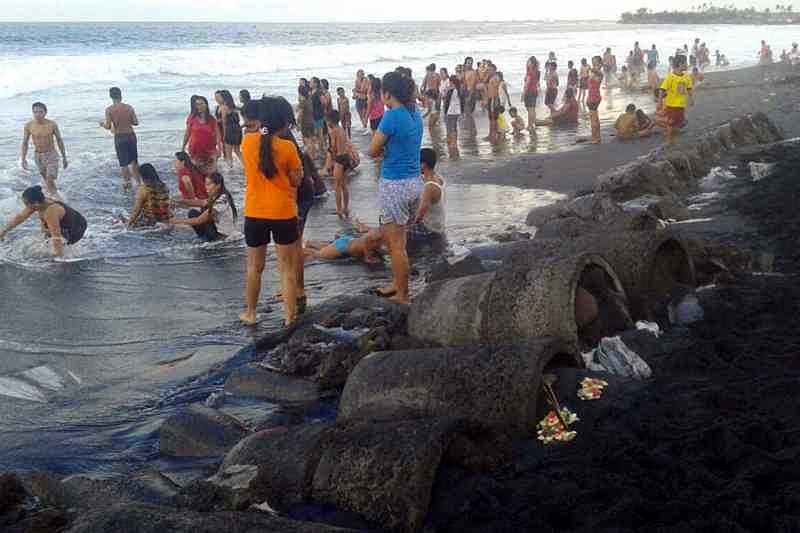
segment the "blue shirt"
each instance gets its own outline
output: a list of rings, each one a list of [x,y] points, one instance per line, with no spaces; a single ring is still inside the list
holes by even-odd
[[[401,106],[387,111],[384,115],[378,129],[386,138],[384,160],[383,158],[381,177],[390,180],[397,180],[411,178],[418,178],[421,172],[420,163],[420,152],[423,133],[423,121],[420,113]]]
[[[658,59],[658,51],[656,50],[651,49],[647,51],[648,61],[651,63],[657,63]]]

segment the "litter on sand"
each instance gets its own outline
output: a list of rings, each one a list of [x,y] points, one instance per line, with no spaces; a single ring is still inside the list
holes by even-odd
[[[577,436],[577,432],[564,427],[556,412],[552,410],[538,423],[537,438],[545,444],[549,444],[553,442],[567,442],[572,440]],[[565,421],[568,426],[579,420],[578,416],[567,408],[562,406],[561,411],[561,418]]]
[[[596,400],[600,398],[604,390],[608,386],[608,382],[600,379],[586,377],[582,380],[577,395],[582,400]]]

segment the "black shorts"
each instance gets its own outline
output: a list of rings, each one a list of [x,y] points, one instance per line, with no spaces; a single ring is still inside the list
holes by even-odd
[[[369,119],[370,125],[371,130],[376,131],[377,131],[382,119],[382,117],[375,119]]]
[[[357,99],[356,100],[356,108],[359,112],[361,111],[365,111],[367,108],[367,99],[363,98],[359,98]]]
[[[302,201],[298,202],[298,237],[302,236],[304,232],[305,227],[307,220],[308,215],[310,211],[314,204],[313,198],[309,201]]]
[[[597,111],[601,102],[597,101],[599,102],[588,102],[586,103],[587,107],[590,111]]]
[[[532,94],[531,95],[530,93],[525,95],[524,100],[524,104],[526,108],[535,108],[538,100],[538,93]]]
[[[272,236],[276,244],[281,245],[289,245],[297,241],[299,234],[298,222],[297,218],[280,220],[264,219],[245,217],[244,230],[245,240],[248,247],[258,247],[268,245],[271,241]]]
[[[137,139],[135,134],[129,133],[131,134],[118,134],[114,136],[115,148],[120,167],[126,167],[131,164],[138,161],[138,156]]]
[[[351,156],[345,152],[345,154],[341,154],[335,157],[334,158],[334,162],[339,164],[343,166],[345,171],[353,170],[353,164]]]
[[[558,89],[554,88],[552,89],[547,89],[546,95],[545,98],[545,105],[548,106],[552,105],[556,102],[558,94]]]

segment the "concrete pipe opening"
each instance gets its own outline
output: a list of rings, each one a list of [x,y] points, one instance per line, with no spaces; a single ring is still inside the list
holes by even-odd
[[[627,300],[622,284],[605,261],[600,258],[586,263],[576,277],[573,292],[575,331],[582,351],[597,345],[603,337],[612,336],[630,327],[632,323]]]
[[[649,283],[651,308],[648,313],[653,317],[658,317],[664,314],[664,309],[659,309],[673,296],[678,292],[694,289],[696,282],[695,272],[693,262],[684,245],[676,239],[669,238],[663,241],[655,251],[650,269]]]

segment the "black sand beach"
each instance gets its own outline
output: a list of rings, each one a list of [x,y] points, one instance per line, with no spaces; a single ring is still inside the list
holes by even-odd
[[[601,401],[590,404],[568,401],[582,416],[575,441],[544,447],[536,438],[491,441],[498,447],[482,454],[510,450],[506,460],[489,466],[443,461],[436,472],[427,513],[410,524],[395,524],[394,531],[549,531],[800,531],[800,404],[794,390],[800,374],[800,282],[800,258],[795,248],[800,224],[797,144],[784,148],[745,148],[728,152],[718,163],[738,177],[713,201],[690,212],[699,222],[684,221],[685,236],[706,241],[709,249],[721,250],[713,261],[698,261],[699,298],[705,319],[685,328],[673,328],[656,342],[636,347],[654,373],[645,381],[614,379]],[[25,491],[41,498],[34,504],[10,476],[0,478],[0,526],[12,531],[213,531],[223,527],[229,531],[383,531],[385,526],[369,522],[322,502],[290,503],[296,487],[286,481],[314,477],[313,494],[321,494],[319,469],[272,478],[274,464],[262,465],[248,499],[237,500],[220,484],[147,484],[148,492],[102,481],[101,485],[120,507],[93,508],[85,503],[65,512],[68,496],[54,497],[53,485],[25,478]],[[506,157],[500,152],[493,163],[462,163],[455,182],[488,183],[572,193],[592,190],[598,175],[660,147],[661,137],[624,143],[611,140],[604,130],[604,144],[549,154]],[[695,136],[744,113],[762,111],[790,138],[800,135],[800,79],[783,69],[777,82],[762,84],[758,68],[708,75],[676,150],[691,144]],[[300,341],[283,343],[292,332],[270,335],[258,342],[251,360],[277,365],[292,361],[306,379],[322,375],[341,386],[342,369],[372,351],[415,347],[404,334],[402,312],[389,308],[362,316],[347,308],[330,313],[324,327],[332,330],[351,322],[345,330],[369,328],[369,337],[342,357],[342,367],[318,369]],[[266,448],[254,450],[278,464],[286,446],[300,464],[327,464],[328,474],[336,468],[306,449],[307,440],[293,424],[321,418],[316,414],[264,423]],[[369,447],[382,434],[393,435],[383,422],[352,429],[353,443],[363,445],[365,465],[371,458]],[[388,470],[367,473],[366,487],[397,486],[412,474]],[[750,180],[747,160],[778,161],[773,174],[758,183]],[[395,440],[416,439],[419,420],[412,419]],[[264,499],[281,513],[280,519],[249,507]],[[420,489],[397,495],[396,511],[415,500]],[[354,488],[352,506],[369,499]],[[459,449],[451,455],[480,456],[474,449]],[[334,431],[325,446],[343,446]],[[325,343],[327,338],[308,334],[310,343]],[[433,439],[414,451],[422,457]],[[266,496],[281,493],[280,504]],[[375,507],[385,504],[377,494]],[[738,253],[750,259],[737,262]]]

